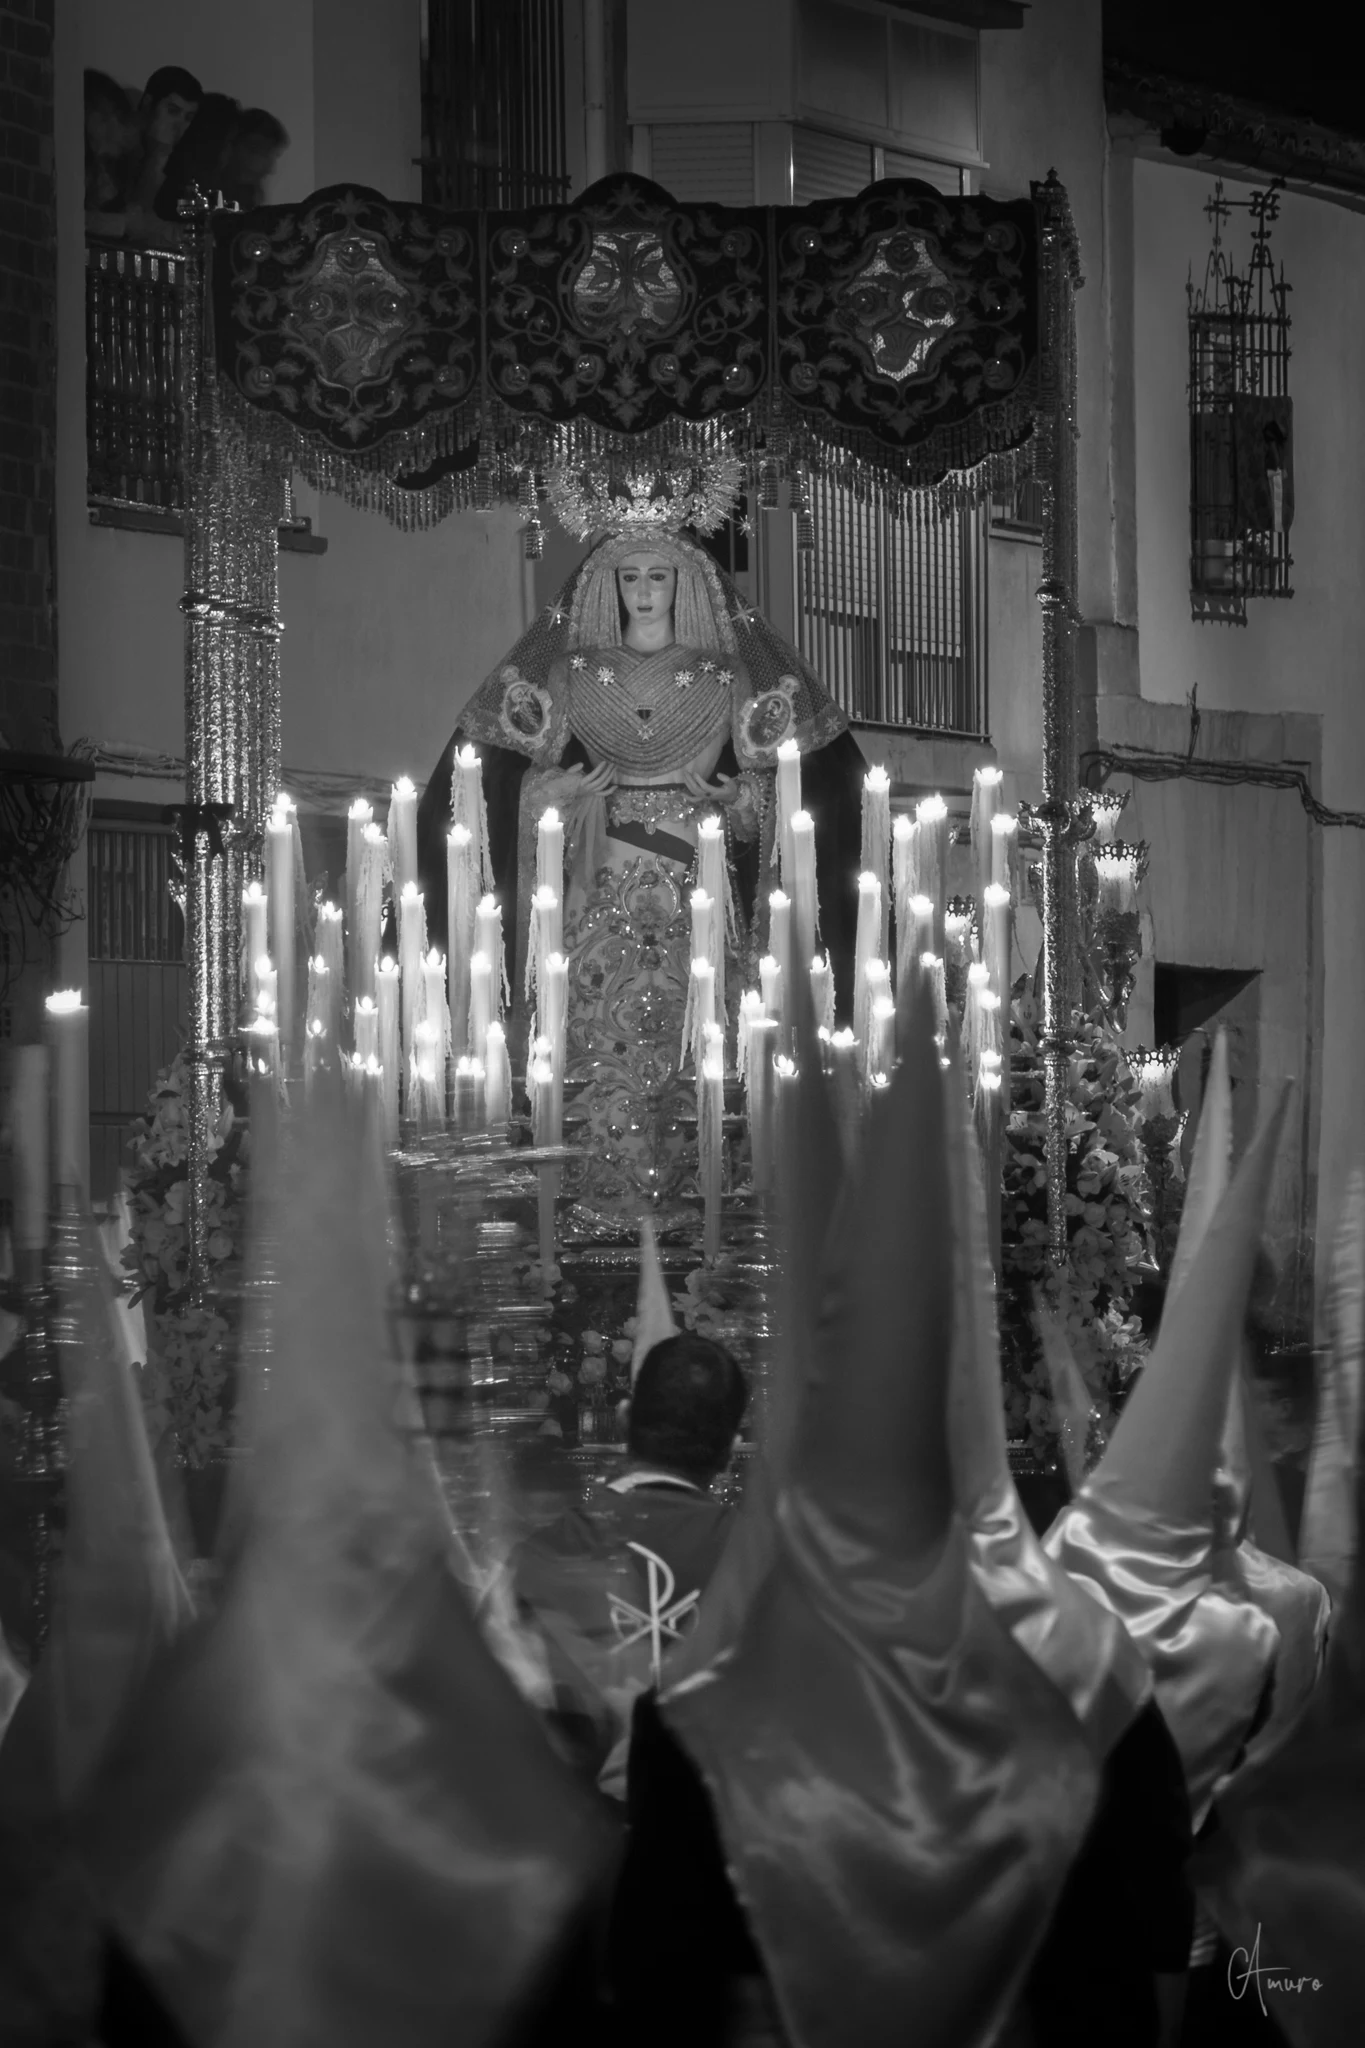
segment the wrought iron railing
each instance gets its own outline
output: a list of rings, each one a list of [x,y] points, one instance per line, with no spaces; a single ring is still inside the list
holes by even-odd
[[[180,351],[181,295],[186,261],[183,255],[88,237],[86,263],[86,317],[88,492],[91,503],[175,512],[184,506],[181,450]]]
[[[564,107],[565,42],[562,0],[427,0],[423,79],[423,197],[427,204],[452,208],[514,208],[568,199]]]
[[[98,1200],[113,1195],[119,1184],[131,1122],[144,1108],[158,1071],[170,1063],[183,1039],[187,998],[183,917],[174,893],[175,835],[171,828],[144,820],[96,819],[88,830],[87,903],[91,1049],[90,1104],[92,1188]]]
[[[985,511],[967,506],[942,508],[924,493],[912,496],[904,513],[893,512],[879,496],[859,497],[835,482],[812,480],[810,497],[815,546],[797,555],[797,633],[799,645],[842,708],[855,721],[979,737],[987,731]]]

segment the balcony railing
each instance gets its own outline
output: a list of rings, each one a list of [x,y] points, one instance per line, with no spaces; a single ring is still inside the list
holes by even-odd
[[[861,499],[836,482],[812,480],[811,499],[815,546],[797,556],[797,636],[800,647],[844,711],[855,721],[976,737],[986,733],[986,576],[985,513],[977,507],[941,509],[925,496],[913,496],[905,513],[892,512],[879,498]]]
[[[180,383],[181,297],[186,259],[178,254],[88,237],[86,262],[88,495],[92,504],[176,512],[183,508]]]

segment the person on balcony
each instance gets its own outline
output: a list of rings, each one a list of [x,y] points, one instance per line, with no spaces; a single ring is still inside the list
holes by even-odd
[[[154,242],[164,238],[164,230],[156,212],[156,201],[164,181],[171,154],[189,128],[205,95],[199,82],[192,74],[178,66],[165,66],[154,72],[148,80],[138,108],[142,145],[129,197],[127,232],[130,238]]]
[[[125,208],[135,169],[140,130],[126,91],[111,76],[89,68],[84,72],[85,184],[86,232],[114,239],[123,238],[126,226]]]

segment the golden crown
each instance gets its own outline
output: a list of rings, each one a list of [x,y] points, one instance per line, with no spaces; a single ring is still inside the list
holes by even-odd
[[[635,470],[568,463],[551,468],[546,479],[547,500],[562,526],[577,539],[630,528],[674,534],[687,527],[703,536],[720,529],[733,510],[743,488],[744,466],[733,450],[724,446],[700,455],[677,455]]]

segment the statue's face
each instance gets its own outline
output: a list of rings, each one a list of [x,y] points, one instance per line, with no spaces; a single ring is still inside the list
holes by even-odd
[[[626,557],[618,569],[618,587],[629,618],[652,624],[672,613],[676,585],[676,568],[656,553],[642,552]]]

